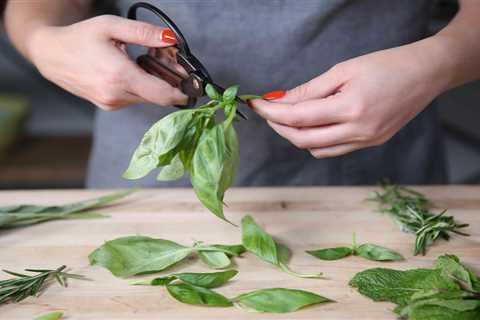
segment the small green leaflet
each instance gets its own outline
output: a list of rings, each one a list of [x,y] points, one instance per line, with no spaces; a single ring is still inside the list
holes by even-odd
[[[228,307],[233,305],[231,301],[227,298],[220,294],[214,291],[209,289],[191,285],[186,283],[179,283],[177,284],[171,284],[167,285],[167,290],[172,297],[179,301],[183,303],[194,305],[203,305],[213,307]]]
[[[198,198],[203,205],[218,217],[228,222],[223,211],[225,191],[233,184],[239,163],[239,143],[233,124],[236,119],[237,104],[236,97],[238,86],[227,88],[222,96],[210,83],[206,88],[206,93],[212,100],[204,105],[194,109],[182,110],[171,113],[153,125],[145,134],[133,155],[128,168],[122,176],[127,179],[139,179],[144,177],[152,171],[157,169],[161,170],[157,177],[157,181],[170,181],[182,178],[185,173],[189,173],[191,183]],[[219,110],[223,110],[225,121],[217,123],[216,115]]]
[[[262,289],[240,295],[233,299],[234,303],[242,308],[250,311],[274,313],[284,313],[293,312],[308,306],[330,302],[334,302],[331,300],[323,297],[314,293],[302,290],[287,289],[283,288],[271,288],[269,289]]]
[[[415,269],[403,271],[390,269],[376,268],[363,271],[359,273],[350,281],[350,285],[357,288],[359,292],[375,301],[388,301],[398,304],[394,311],[406,319],[415,320],[425,319],[438,320],[449,320],[480,319],[480,292],[476,290],[473,284],[478,278],[471,270],[464,266],[456,256],[450,255],[445,255],[438,258],[435,264],[435,269]]]
[[[246,250],[254,254],[261,259],[271,264],[276,266],[285,272],[294,276],[305,278],[322,278],[322,273],[314,274],[302,274],[292,271],[287,265],[290,258],[290,250],[285,246],[275,242],[275,240],[268,234],[254,221],[252,217],[247,215],[242,220],[242,243]]]
[[[208,273],[177,273],[173,274],[163,277],[156,278],[151,280],[138,281],[131,284],[137,285],[141,285],[164,286],[176,280],[179,280],[183,282],[194,286],[206,288],[216,288],[221,286],[237,275],[239,271],[233,270],[227,270],[227,271]]]
[[[403,260],[403,256],[396,252],[387,248],[380,246],[372,244],[363,244],[357,247],[355,234],[353,234],[352,248],[347,247],[343,247],[329,248],[309,251],[305,251],[309,254],[323,260],[337,260],[352,255],[357,255],[372,261],[398,261]]]
[[[58,320],[62,318],[63,316],[63,312],[51,312],[47,314],[45,314],[35,318],[34,320]]]
[[[104,215],[91,211],[97,209],[104,207],[136,191],[136,189],[123,191],[93,199],[77,202],[59,206],[21,205],[16,205],[5,207],[0,207],[0,229],[5,228],[11,228],[31,225],[52,220],[69,219],[79,219],[98,218],[105,217]]]
[[[229,245],[224,248],[197,244],[190,247],[184,246],[169,240],[152,238],[143,236],[127,236],[108,241],[94,251],[89,255],[90,265],[99,265],[107,269],[114,275],[118,277],[127,277],[135,275],[159,272],[164,270],[180,262],[195,252],[209,253],[220,252],[229,255],[235,255],[235,252],[229,250]]]
[[[198,254],[202,262],[206,264],[208,266],[213,269],[223,269],[229,267],[231,263],[231,261],[229,257],[226,253],[218,251],[199,251]]]

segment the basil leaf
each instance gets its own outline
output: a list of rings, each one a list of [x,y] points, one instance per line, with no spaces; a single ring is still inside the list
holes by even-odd
[[[158,167],[160,161],[160,157],[164,156],[177,147],[177,145],[181,142],[192,119],[193,110],[182,110],[170,114],[159,121],[155,124],[147,131],[133,155],[129,166],[122,176],[126,179],[138,179],[144,177],[151,171]]]
[[[332,300],[326,298],[311,292],[299,290],[280,288],[272,288],[268,289],[264,289],[255,291],[240,295],[233,299],[234,303],[242,308],[259,312],[280,313],[284,313],[296,311],[302,308],[313,305],[322,303],[333,302]]]
[[[212,307],[228,307],[233,305],[231,301],[227,298],[220,294],[213,291],[209,289],[191,285],[186,283],[179,283],[177,284],[171,284],[167,285],[167,289],[171,296],[177,300],[183,303],[194,305],[204,305]]]
[[[185,172],[184,166],[178,154],[172,159],[170,164],[162,168],[162,169],[157,178],[158,181],[168,181],[177,180],[181,178],[184,174]]]
[[[238,92],[239,88],[238,84],[234,86],[232,86],[226,89],[223,94],[223,101],[228,103],[234,101]]]
[[[237,136],[234,127],[231,125],[224,129],[225,140],[224,156],[224,160],[222,172],[219,180],[218,195],[223,201],[224,194],[227,189],[233,184],[236,174],[237,169],[239,165],[239,145]]]
[[[43,315],[40,316],[35,318],[34,320],[58,320],[62,318],[63,316],[63,312],[50,312],[50,313]]]
[[[217,251],[199,251],[198,254],[202,262],[203,262],[208,266],[211,268],[216,269],[223,269],[229,267],[231,263],[231,261],[227,254],[223,252]]]
[[[225,153],[225,140],[224,129],[222,125],[216,125],[213,127],[205,130],[201,136],[196,150],[194,154],[192,163],[191,182],[195,192],[198,198],[203,204],[206,207],[219,218],[230,223],[225,217],[223,211],[223,202],[225,182],[221,182],[224,169],[224,162],[226,158]]]
[[[220,101],[222,100],[222,96],[215,88],[215,87],[210,84],[207,84],[205,88],[205,91],[207,95],[210,99]]]
[[[403,256],[396,252],[384,247],[372,244],[365,244],[358,246],[353,253],[369,260],[378,261],[399,261],[404,259]]]
[[[206,288],[216,288],[221,286],[237,275],[239,271],[233,270],[227,270],[222,272],[206,273],[180,273],[175,275],[178,279],[186,283],[196,286]]]
[[[126,277],[134,275],[158,272],[163,270],[171,266],[184,259],[195,250],[194,249],[180,245],[172,241],[161,239],[155,239],[143,236],[128,236],[105,242],[105,244],[98,248],[89,255],[90,265],[99,265],[104,267],[117,277]]]
[[[131,283],[134,285],[144,285],[161,286],[165,286],[169,284],[173,281],[177,279],[189,284],[192,285],[205,288],[214,288],[219,287],[226,283],[232,278],[238,274],[238,271],[234,270],[226,270],[228,271],[209,273],[179,273],[168,275],[170,276],[156,278],[149,280],[144,280]]]
[[[310,251],[305,251],[309,254],[317,258],[324,260],[336,260],[341,259],[348,256],[352,254],[352,249],[347,247],[336,247],[334,248],[329,248]]]
[[[210,247],[216,248],[227,254],[227,256],[231,257],[236,256],[241,256],[246,250],[244,246],[242,245],[224,245],[216,244],[214,245],[210,245]]]
[[[242,226],[242,243],[246,250],[254,254],[261,259],[265,261],[274,265],[278,265],[279,263],[277,252],[277,246],[275,242],[271,236],[265,232],[256,223],[251,216],[247,215],[241,220]]]

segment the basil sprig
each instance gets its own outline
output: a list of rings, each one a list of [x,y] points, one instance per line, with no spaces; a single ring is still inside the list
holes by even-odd
[[[291,253],[288,247],[277,242],[257,224],[251,216],[245,216],[242,220],[242,243],[246,250],[254,254],[261,259],[277,267],[283,271],[291,275],[303,278],[321,278],[323,273],[309,274],[303,274],[292,271],[287,265],[290,259]]]
[[[239,86],[233,86],[227,89],[222,96],[212,85],[206,85],[206,91],[211,101],[201,107],[173,112],[154,124],[145,134],[134,153],[127,169],[122,176],[131,180],[143,178],[152,171],[161,168],[156,180],[163,181],[177,180],[189,173],[191,183],[198,198],[205,207],[218,217],[228,222],[223,211],[223,201],[226,190],[233,184],[239,162],[239,145],[233,122],[236,118],[237,105],[236,98]],[[224,116],[224,121],[216,123],[216,114],[222,109]]]
[[[402,255],[390,249],[377,245],[368,243],[358,246],[356,243],[356,237],[354,233],[353,236],[352,247],[341,247],[327,248],[315,250],[307,251],[306,252],[311,255],[322,260],[337,260],[352,255],[356,255],[372,261],[399,261],[404,259]]]
[[[225,255],[230,263],[230,257],[239,256],[241,251],[237,246],[221,246],[217,245],[211,246],[198,243],[192,246],[185,246],[169,240],[161,239],[156,239],[144,236],[127,236],[108,241],[94,251],[89,256],[89,260],[92,265],[99,265],[106,268],[114,275],[118,277],[127,277],[140,274],[155,273],[166,269],[184,260],[193,253],[203,254],[204,253],[221,253]],[[207,266],[212,266],[208,262]],[[224,266],[228,268],[229,264]]]

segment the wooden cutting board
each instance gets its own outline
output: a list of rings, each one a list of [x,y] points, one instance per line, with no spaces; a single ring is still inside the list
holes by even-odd
[[[379,266],[402,269],[431,266],[436,257],[445,253],[455,254],[478,273],[480,269],[480,187],[447,186],[418,188],[433,200],[439,208],[446,208],[461,222],[470,223],[468,230],[470,237],[453,236],[450,242],[441,241],[429,249],[427,256],[412,256],[413,236],[401,232],[390,219],[374,211],[375,205],[364,200],[374,188],[266,188],[234,189],[228,192],[226,215],[236,223],[246,214],[250,214],[270,233],[293,249],[292,269],[302,272],[325,272],[327,280],[298,279],[279,271],[249,254],[235,261],[240,274],[233,281],[217,290],[229,297],[256,289],[272,287],[298,288],[312,291],[338,302],[309,308],[291,314],[256,314],[233,308],[209,308],[185,305],[173,300],[162,287],[130,286],[128,280],[115,278],[106,269],[89,266],[87,255],[106,240],[128,235],[138,234],[168,239],[187,245],[195,241],[231,244],[241,243],[241,230],[219,220],[201,206],[190,189],[162,189],[141,191],[122,201],[116,206],[103,210],[110,219],[55,221],[21,229],[0,231],[0,267],[18,271],[27,268],[55,268],[63,264],[69,265],[71,271],[89,277],[92,281],[70,281],[68,289],[54,284],[38,298],[29,298],[20,303],[0,306],[0,320],[30,319],[49,311],[63,310],[69,320],[80,319],[141,319],[378,319],[395,319],[392,303],[372,303],[347,285],[356,272]],[[375,243],[398,251],[406,257],[405,262],[385,263],[373,262],[354,257],[332,262],[318,260],[304,253],[304,250],[350,244],[353,232],[357,233],[357,241]],[[0,191],[0,205],[19,203],[55,204],[81,200],[106,194],[110,191]],[[193,271],[209,271],[200,263],[193,260],[165,272]]]

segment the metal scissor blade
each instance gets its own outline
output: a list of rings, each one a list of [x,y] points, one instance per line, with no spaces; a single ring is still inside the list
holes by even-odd
[[[221,94],[223,94],[226,89],[212,82],[209,83]],[[245,120],[248,120],[248,117],[242,112],[241,112],[238,107],[236,111],[237,115],[238,115]],[[242,104],[247,105],[247,102],[239,97],[237,96],[236,95],[235,99],[237,102]]]

